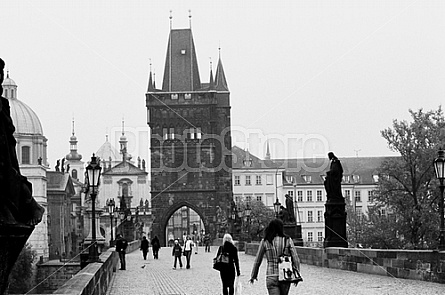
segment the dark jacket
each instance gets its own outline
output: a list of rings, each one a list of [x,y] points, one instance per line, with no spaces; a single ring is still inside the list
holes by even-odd
[[[118,238],[118,240],[116,242],[116,251],[121,253],[125,253],[126,249],[128,245],[127,239],[126,241],[124,238]]]
[[[158,238],[156,237],[152,239],[151,244],[154,251],[159,250],[160,246],[160,243]]]
[[[172,249],[172,256],[177,256],[177,257],[179,256],[180,257],[182,253],[182,248],[179,244],[175,244]]]
[[[239,264],[238,253],[238,249],[233,244],[229,242],[225,242],[223,246],[220,246],[218,250],[217,255],[221,253],[222,251],[228,253],[229,255],[229,263],[226,269],[221,270],[221,272],[234,273],[236,268],[236,272],[238,276],[240,273]]]
[[[143,239],[141,242],[140,249],[143,250],[148,251],[149,247],[149,243],[147,239]]]

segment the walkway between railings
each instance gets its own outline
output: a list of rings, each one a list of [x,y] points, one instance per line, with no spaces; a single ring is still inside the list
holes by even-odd
[[[193,254],[191,260],[191,269],[178,268],[173,270],[173,258],[171,254],[171,248],[161,248],[158,261],[153,259],[151,249],[147,261],[143,260],[141,252],[137,251],[127,254],[127,271],[117,270],[106,295],[126,295],[130,294],[143,295],[162,295],[167,294],[208,295],[221,294],[221,284],[218,272],[212,269],[212,261],[218,247],[213,246],[210,253],[205,253],[203,248],[199,247],[198,254]],[[291,294],[297,293],[311,295],[328,293],[333,295],[340,294],[361,294],[365,295],[382,294],[411,294],[416,295],[443,294],[444,285],[429,282],[400,279],[389,277],[318,267],[312,265],[302,264],[302,273],[304,280],[297,288],[291,287]],[[248,284],[252,265],[255,257],[239,251],[241,274],[241,279],[244,289],[243,295],[256,295],[267,294],[265,283],[266,261],[264,260],[260,269],[259,281],[252,285]],[[186,257],[182,257],[183,263]]]

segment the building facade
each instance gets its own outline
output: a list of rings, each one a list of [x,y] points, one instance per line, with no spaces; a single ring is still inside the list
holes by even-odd
[[[326,198],[326,192],[324,186],[324,180],[329,167],[329,162],[327,158],[262,160],[239,148],[233,147],[234,154],[238,160],[233,163],[233,181],[234,201],[243,200],[254,200],[261,201],[268,207],[273,210],[273,204],[278,196],[280,204],[285,204],[285,195],[287,194],[293,197],[296,220],[302,227],[302,237],[306,246],[322,246],[325,234],[325,222],[324,217]],[[349,210],[357,217],[367,214],[369,206],[373,206],[373,194],[377,187],[378,181],[378,170],[382,162],[391,157],[352,157],[350,158],[340,158],[343,168],[342,192]],[[354,219],[350,219],[352,223],[350,232],[354,232]]]

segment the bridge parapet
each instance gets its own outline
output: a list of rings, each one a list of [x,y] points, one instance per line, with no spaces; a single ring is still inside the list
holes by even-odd
[[[318,248],[296,247],[300,259],[302,263],[324,267],[395,277],[409,279],[435,282],[445,284],[445,251],[440,252],[431,250],[403,250],[381,249],[340,248]],[[256,255],[259,244],[255,243],[249,243],[246,246],[245,254]]]

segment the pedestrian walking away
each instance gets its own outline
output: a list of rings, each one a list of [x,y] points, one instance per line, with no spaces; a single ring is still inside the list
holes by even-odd
[[[284,226],[282,220],[276,219],[271,221],[265,230],[265,236],[260,243],[252,270],[250,281],[252,285],[257,278],[260,266],[264,255],[266,255],[267,262],[266,279],[266,285],[269,295],[288,295],[291,286],[291,282],[283,281],[279,281],[279,258],[284,252],[285,246],[288,247],[292,261],[292,266],[299,274],[300,268],[300,261],[295,247],[291,238],[290,238],[283,233]],[[294,282],[294,285],[297,286],[298,282]]]
[[[153,255],[154,259],[158,259],[158,253],[160,248],[160,244],[159,240],[157,236],[156,236],[152,239],[151,243],[153,252]]]
[[[126,263],[125,259],[126,249],[128,245],[128,243],[126,239],[120,234],[119,234],[117,238],[116,245],[116,251],[118,252],[120,261],[120,266],[121,264],[120,270],[125,270],[126,268]]]
[[[223,295],[233,295],[234,293],[235,271],[236,269],[236,274],[239,278],[240,272],[238,254],[238,250],[234,244],[233,245],[233,240],[231,234],[225,234],[223,238],[223,244],[218,248],[217,257],[221,253],[227,253],[229,257],[229,263],[223,266],[220,270],[220,276],[222,283]]]
[[[147,254],[149,251],[149,242],[145,236],[142,239],[140,247],[140,249],[142,252],[144,260],[146,260],[147,256]]]
[[[174,256],[174,262],[173,269],[176,269],[177,261],[178,259],[179,261],[179,265],[181,269],[182,267],[182,257],[181,259],[182,252],[182,248],[180,245],[178,239],[174,240],[174,244],[172,248],[172,256]]]
[[[204,238],[205,248],[205,252],[210,252],[210,235],[207,233]]]
[[[184,255],[186,258],[186,269],[190,269],[190,264],[191,256],[193,249],[194,244],[190,237],[191,236],[187,236],[186,241],[184,247]]]

